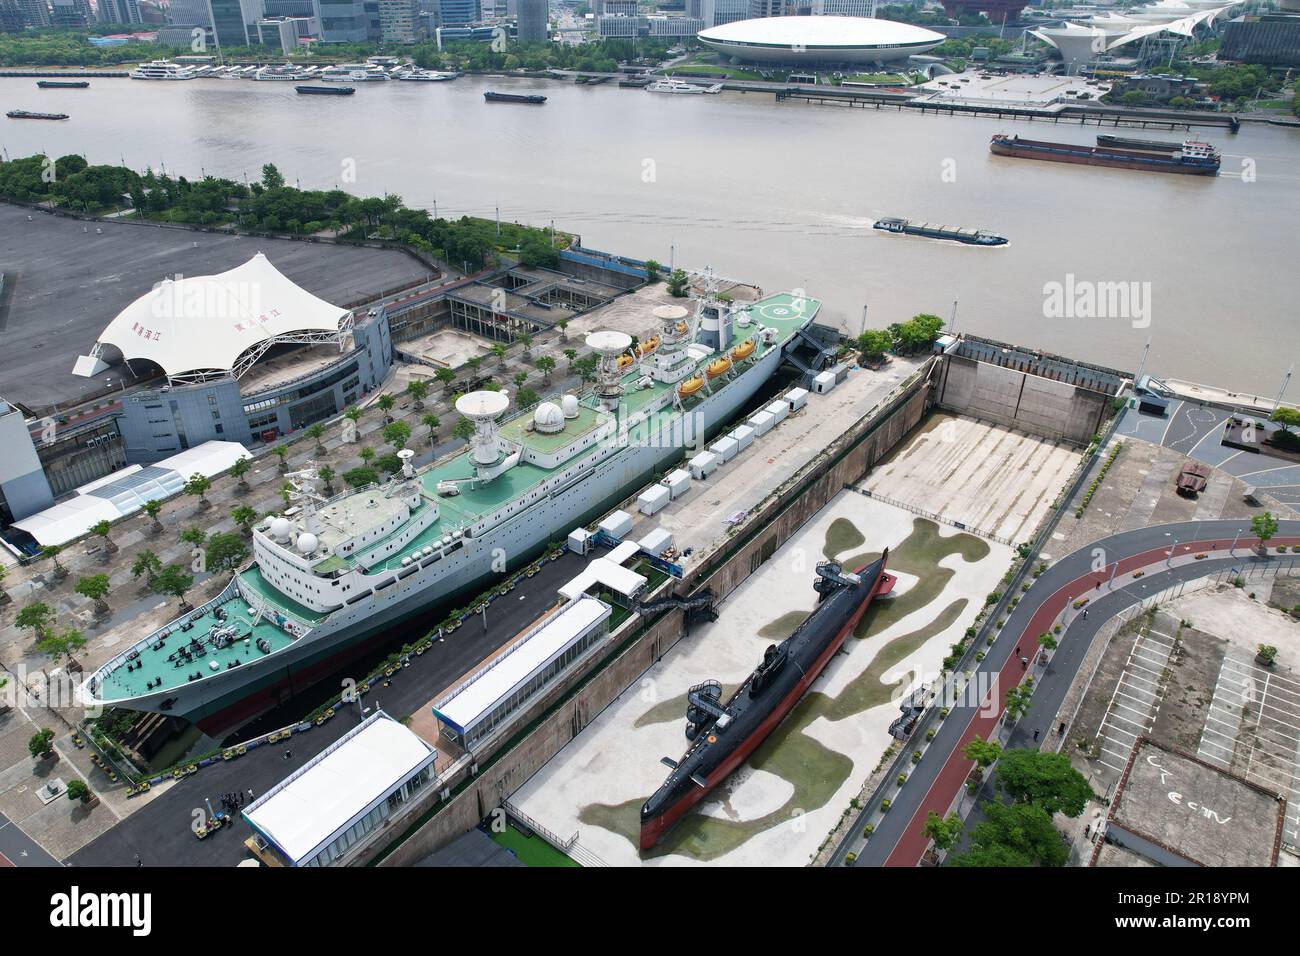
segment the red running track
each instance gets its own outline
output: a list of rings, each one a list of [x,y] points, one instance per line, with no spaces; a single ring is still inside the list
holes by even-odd
[[[964,786],[974,763],[963,756],[962,750],[976,735],[986,740],[996,728],[1004,709],[1006,691],[1019,685],[1025,672],[1016,670],[1020,663],[1014,653],[1009,655],[994,684],[995,689],[1004,695],[995,712],[985,705],[976,711],[918,808],[908,822],[901,837],[885,862],[885,866],[918,866],[930,842],[923,830],[928,814],[946,815]],[[1074,600],[1094,590],[1110,578],[1112,564],[1101,571],[1089,573],[1064,585],[1044,600],[1020,636],[1019,644],[1023,655],[1033,660],[1038,651],[1038,636],[1050,630],[1059,613]],[[1143,568],[1168,557],[1170,549],[1163,547],[1146,551],[1120,560],[1115,577]],[[1213,551],[1232,546],[1232,539],[1212,539],[1203,541],[1180,543],[1176,546],[1178,556]],[[1270,547],[1300,545],[1300,538],[1277,538],[1269,542]],[[1249,548],[1251,539],[1242,538],[1237,541],[1238,548]]]

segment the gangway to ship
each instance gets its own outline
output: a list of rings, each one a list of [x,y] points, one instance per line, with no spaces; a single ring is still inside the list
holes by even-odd
[[[672,594],[651,601],[635,603],[634,609],[644,617],[672,608],[682,608],[685,612],[685,623],[689,629],[692,624],[702,621],[712,622],[718,620],[718,613],[714,606],[715,595],[709,588],[687,598]]]

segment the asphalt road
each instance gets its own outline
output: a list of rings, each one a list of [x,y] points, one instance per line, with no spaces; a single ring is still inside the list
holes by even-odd
[[[891,797],[891,808],[879,821],[870,841],[861,845],[862,815],[858,815],[831,863],[840,866],[848,850],[856,850],[860,866],[916,866],[929,842],[921,830],[930,811],[946,815],[973,765],[959,752],[975,735],[987,738],[996,730],[1006,692],[1023,679],[1022,656],[1035,661],[1040,633],[1047,632],[1077,597],[1092,593],[1087,616],[1071,610],[1068,625],[1045,673],[1035,675],[1036,687],[1030,709],[1021,719],[1012,746],[1029,739],[1035,729],[1046,735],[1096,632],[1108,618],[1175,583],[1263,560],[1246,551],[1251,542],[1249,521],[1219,520],[1155,526],[1114,535],[1071,553],[1047,569],[1025,593],[976,670],[976,680],[995,681],[999,699],[995,707],[982,706],[992,696],[987,682],[981,700],[959,702],[936,728],[936,734],[913,769],[908,784]],[[1240,531],[1235,557],[1209,558],[1153,573],[1110,590],[1106,587],[1114,568],[1116,577],[1161,560],[1178,541],[1177,555],[1217,551],[1225,554]],[[1283,521],[1272,544],[1300,544],[1300,521]],[[1094,571],[1094,562],[1105,567]]]
[[[22,866],[57,867],[61,864],[43,849],[4,814],[0,813],[0,868]]]

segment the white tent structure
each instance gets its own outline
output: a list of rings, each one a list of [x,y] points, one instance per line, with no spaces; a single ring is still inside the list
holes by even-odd
[[[260,251],[243,265],[213,276],[167,278],[126,307],[106,327],[88,356],[79,357],[72,373],[88,378],[108,368],[104,347],[115,347],[127,362],[145,359],[158,365],[174,384],[193,384],[230,375],[241,377],[271,346],[281,343],[337,343],[342,351],[352,328],[352,312],[333,305],[308,292],[282,275]]]
[[[246,449],[237,442],[210,441],[146,467],[132,465],[76,489],[75,495],[44,510],[14,523],[16,527],[28,533],[42,546],[62,545],[85,534],[101,520],[115,521],[140,511],[147,501],[166,498],[181,492],[187,480],[196,473],[210,478],[229,469],[237,459],[250,457]]]

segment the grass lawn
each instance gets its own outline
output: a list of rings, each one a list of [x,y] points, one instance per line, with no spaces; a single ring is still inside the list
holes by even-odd
[[[875,73],[871,74],[862,74],[843,77],[843,80],[850,82],[873,83],[885,83],[901,85],[910,85],[911,81],[906,77],[896,74]]]
[[[503,832],[490,834],[495,842],[514,853],[517,858],[530,867],[579,867],[578,863],[556,849],[538,836],[527,837],[512,826],[507,826]]]

